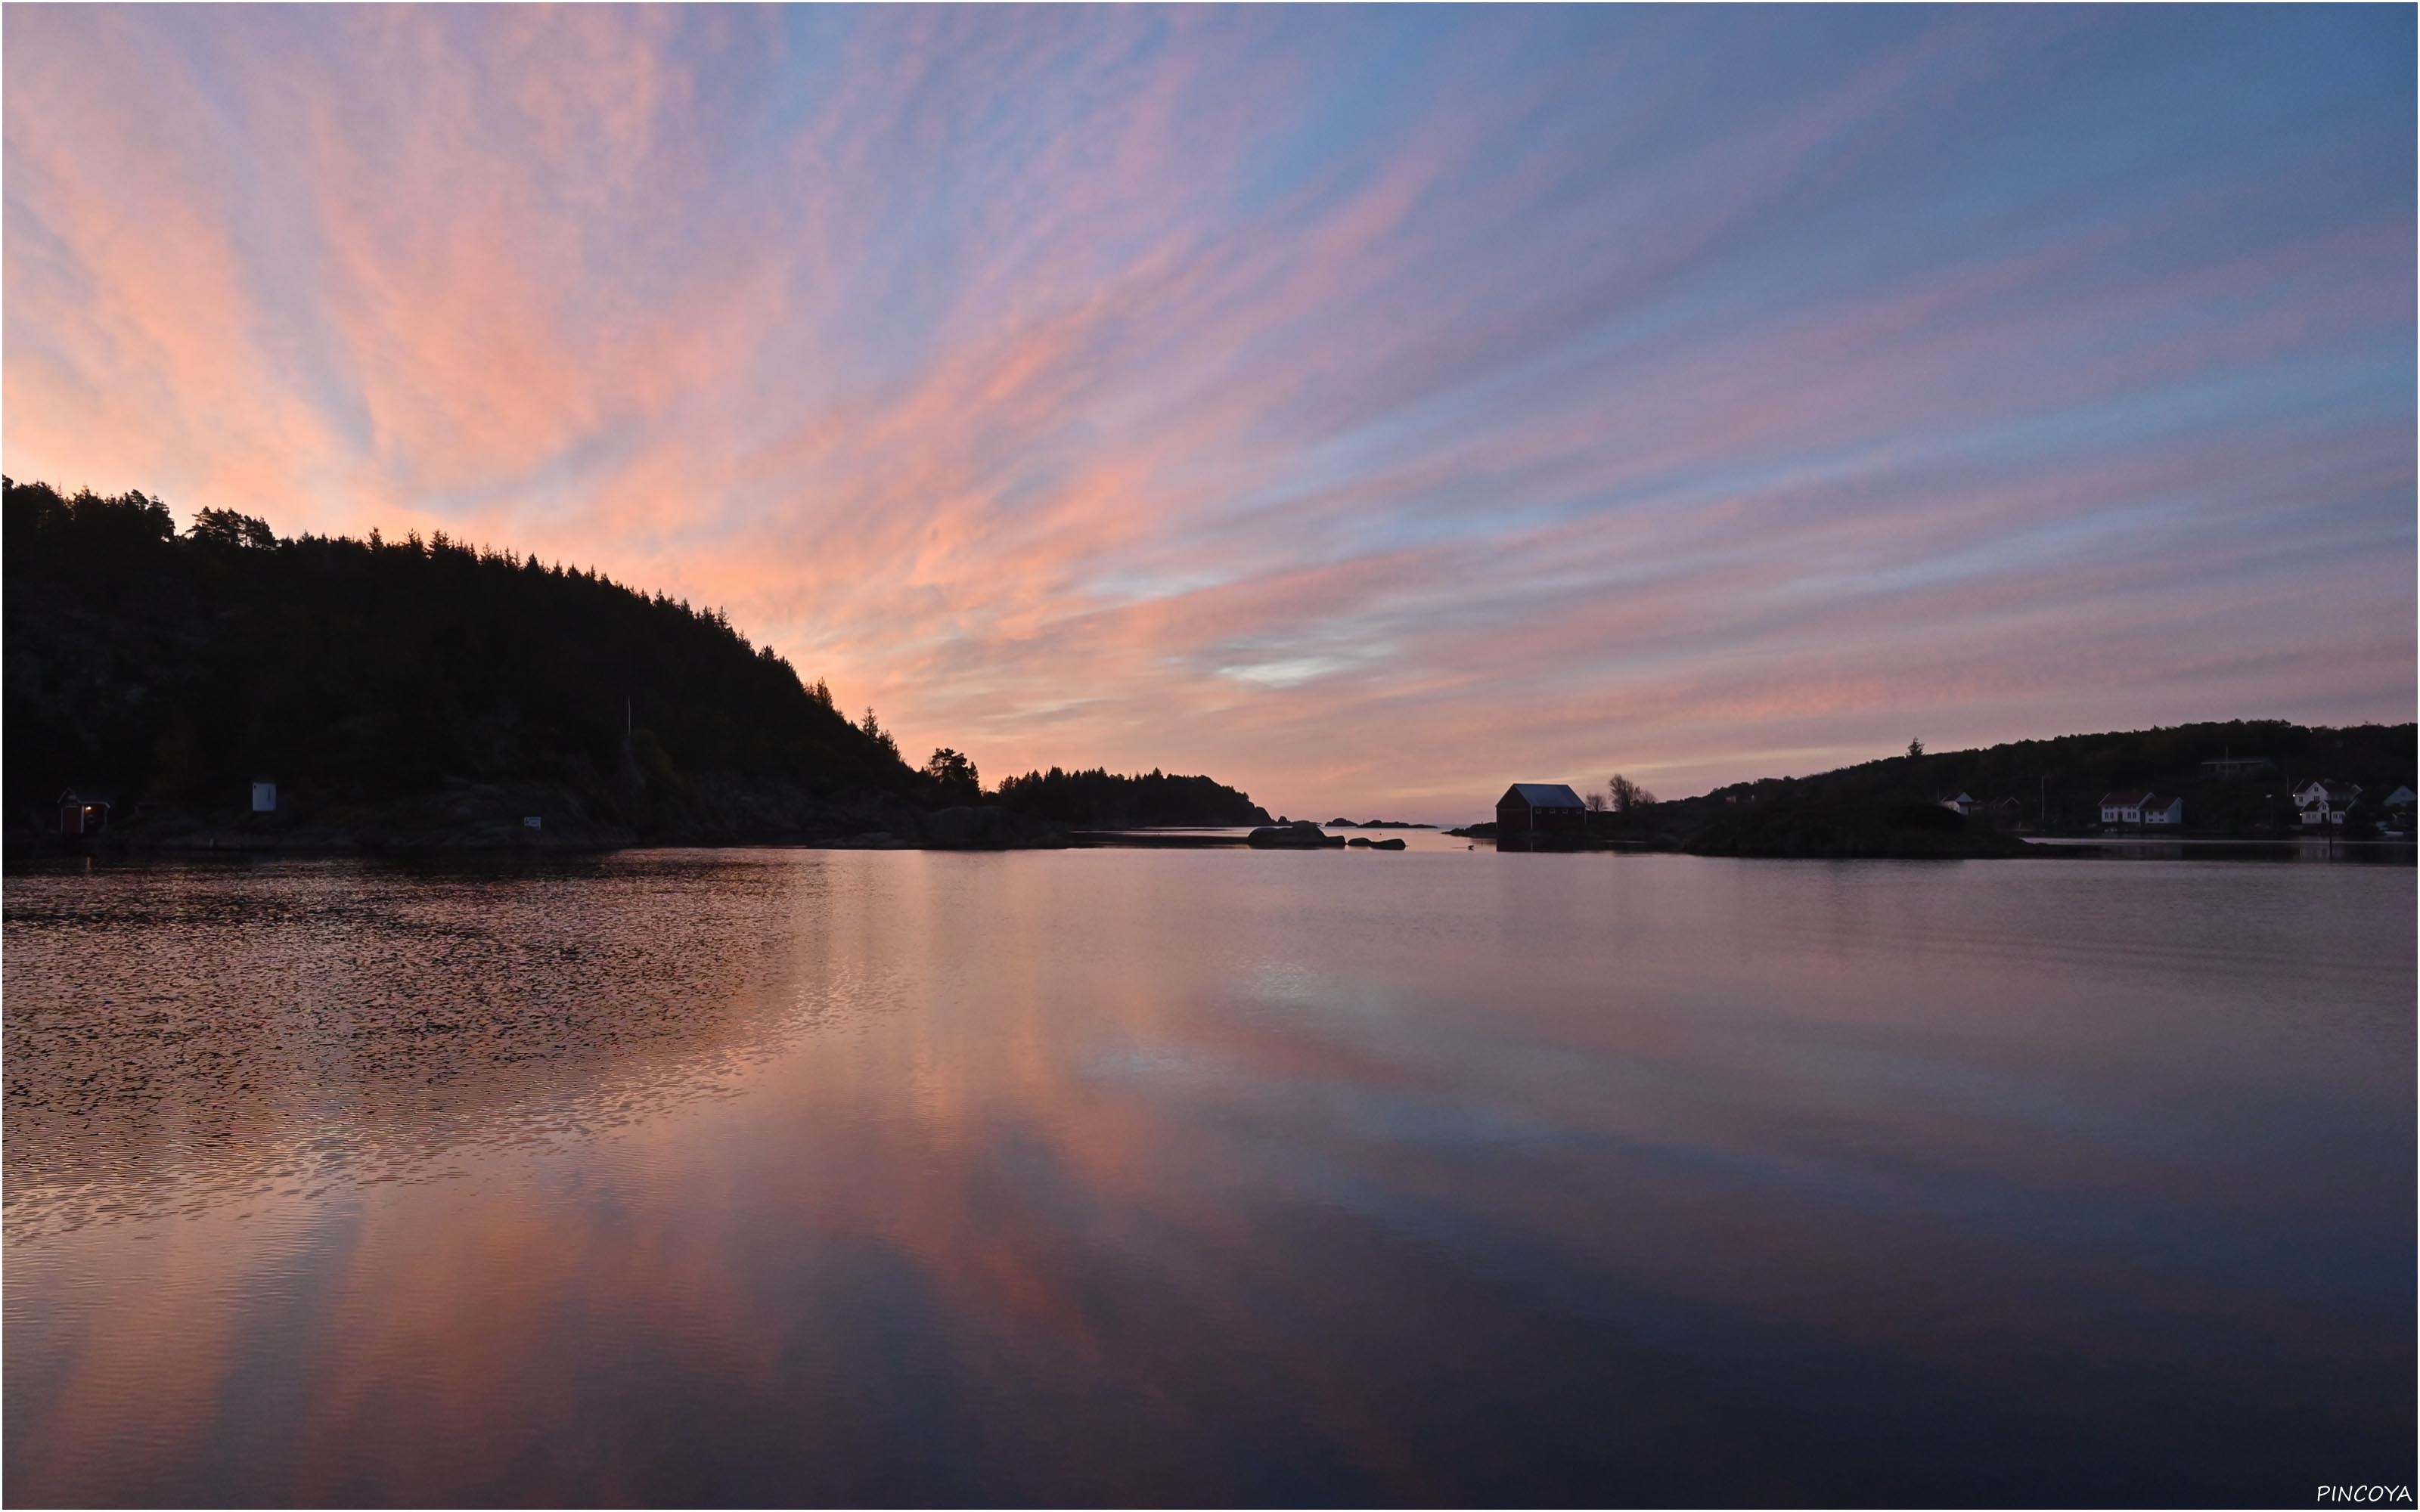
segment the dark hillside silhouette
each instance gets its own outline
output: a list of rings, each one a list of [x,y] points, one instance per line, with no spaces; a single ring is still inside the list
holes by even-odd
[[[925,802],[931,779],[908,768],[871,716],[855,725],[770,648],[754,648],[720,612],[639,593],[598,575],[447,539],[276,538],[264,521],[209,510],[180,537],[165,506],[136,492],[110,499],[9,482],[5,486],[7,763],[10,828],[35,823],[64,783],[109,783],[121,795],[119,811],[213,813],[233,804],[254,779],[276,780],[296,816],[501,783],[546,790],[579,810],[569,817],[638,834],[713,835],[797,819],[841,799],[869,808]]]
[[[2184,798],[2187,826],[2197,831],[2248,834],[2293,820],[2288,792],[2296,783],[2322,778],[2360,783],[2380,793],[2414,780],[2415,728],[2412,724],[2307,727],[2276,720],[2238,720],[2027,740],[1967,750],[1930,751],[1913,741],[1907,753],[1802,778],[1768,779],[1719,788],[1692,803],[1738,804],[1783,799],[1829,805],[1931,803],[1963,793],[1982,802],[2016,798],[2009,821],[2032,827],[2057,829],[2098,826],[2100,795],[2130,785]],[[2273,764],[2263,773],[2228,775],[2208,764],[2223,758],[2263,758]]]
[[[110,498],[0,479],[0,554],[6,554],[6,829],[16,836],[56,835],[56,798],[70,786],[110,795],[109,835],[127,843],[609,844],[638,841],[818,840],[861,836],[947,845],[1063,843],[1055,824],[1264,824],[1248,798],[1207,779],[1059,772],[1010,780],[988,808],[974,762],[948,747],[911,769],[871,707],[853,721],[769,647],[756,648],[721,612],[630,589],[597,573],[448,539],[279,538],[264,519],[207,508],[181,535],[164,503],[137,492]],[[249,812],[252,782],[277,784],[275,811]]]
[[[2100,795],[2118,789],[2150,790],[2185,801],[2182,835],[2257,837],[2302,834],[2290,792],[2300,784],[2322,779],[2356,783],[2380,796],[2415,779],[2415,726],[2309,727],[2266,720],[2216,722],[2013,742],[1984,748],[1931,752],[1914,740],[1903,753],[1802,778],[1771,778],[1724,786],[1699,796],[1668,802],[1644,801],[1588,816],[1592,842],[1741,856],[1909,856],[2019,854],[2012,833],[2100,833]],[[2376,810],[2355,810],[2356,823],[2335,833],[2348,839],[2376,832]],[[1961,795],[1975,801],[1971,817],[1952,812],[1940,805]],[[1491,826],[1458,832],[1492,836]]]

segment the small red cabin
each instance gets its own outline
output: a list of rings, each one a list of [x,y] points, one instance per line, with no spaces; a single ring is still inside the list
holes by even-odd
[[[84,838],[100,834],[106,828],[112,806],[107,799],[96,795],[71,789],[63,792],[58,800],[59,834],[62,838]]]
[[[1576,838],[1585,833],[1587,810],[1582,800],[1568,784],[1515,783],[1508,789],[1497,806],[1497,837],[1527,836],[1565,836]]]

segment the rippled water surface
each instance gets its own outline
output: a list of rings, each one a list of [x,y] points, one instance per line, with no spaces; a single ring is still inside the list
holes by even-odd
[[[878,852],[643,853],[550,867],[418,869],[340,861],[42,870],[8,878],[5,905],[5,1494],[11,1503],[2307,1502],[2318,1484],[2409,1483],[2414,1449],[2414,873],[2407,868],[2055,859],[1939,865],[1497,855],[1423,833],[1407,854],[1117,850],[981,856]]]

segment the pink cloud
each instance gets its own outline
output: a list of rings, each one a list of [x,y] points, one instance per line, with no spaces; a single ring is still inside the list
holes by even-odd
[[[2313,581],[2371,613],[2409,609],[2409,388],[2376,362],[2410,350],[2409,200],[2345,193],[2314,210],[2290,170],[2211,157],[2176,175],[1964,179],[1927,146],[2064,41],[1977,20],[1906,26],[1839,69],[1790,70],[1716,116],[1692,102],[1740,87],[1670,20],[1557,39],[1542,18],[1454,18],[1417,68],[1375,69],[1357,18],[1287,34],[1247,16],[370,9],[296,17],[15,11],[8,21],[7,440],[10,471],[266,512],[283,529],[444,528],[713,604],[918,745],[970,747],[989,774],[1070,761],[1211,770],[1289,810],[1413,804],[1455,818],[1504,779],[1625,765],[1682,786],[1755,775],[1763,751],[1896,745],[1911,717],[1987,739],[2192,713],[2410,717],[2412,645],[2307,611]],[[2268,650],[2329,659],[2328,705]],[[2076,625],[2156,654],[2103,670]],[[2279,566],[2278,522],[2307,514],[2302,567]],[[2335,145],[2312,160],[2352,183],[2367,160]],[[145,78],[139,101],[89,91],[92,76]],[[1901,256],[1900,237],[1931,226],[1937,255]]]

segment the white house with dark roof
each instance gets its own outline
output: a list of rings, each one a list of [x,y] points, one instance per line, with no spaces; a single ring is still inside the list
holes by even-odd
[[[2183,823],[2183,803],[2180,797],[2161,795],[2151,791],[2128,789],[2104,794],[2100,804],[2102,822],[2106,825],[2180,825]]]
[[[2351,808],[2364,792],[2359,785],[2321,779],[2307,783],[2292,795],[2301,815],[2302,822],[2305,826],[2343,825]]]
[[[2117,790],[2104,794],[2100,803],[2101,819],[2103,824],[2138,824],[2143,822],[2143,808],[2146,802],[2154,798],[2155,795],[2144,790]]]

